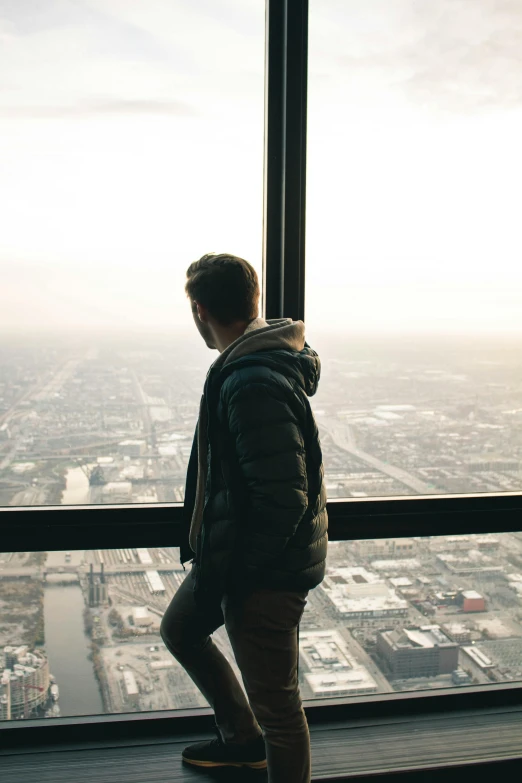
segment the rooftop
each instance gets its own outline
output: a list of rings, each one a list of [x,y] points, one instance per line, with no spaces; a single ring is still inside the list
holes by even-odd
[[[381,633],[396,649],[401,648],[429,648],[449,646],[454,647],[455,643],[446,636],[438,625],[410,628],[404,628]]]

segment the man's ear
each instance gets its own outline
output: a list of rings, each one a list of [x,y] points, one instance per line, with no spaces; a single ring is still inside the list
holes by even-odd
[[[193,303],[195,304],[198,317],[201,322],[206,323],[208,319],[208,312],[206,308],[198,302],[196,301]]]

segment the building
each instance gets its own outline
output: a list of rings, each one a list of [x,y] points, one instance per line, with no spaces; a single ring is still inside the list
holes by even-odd
[[[38,708],[43,706],[48,701],[50,684],[49,669],[47,658],[40,652],[29,652],[27,645],[16,647],[7,645],[4,649],[4,669],[0,673],[0,719],[6,720],[24,718],[33,715]]]
[[[500,548],[500,539],[490,535],[484,535],[477,538],[475,542],[477,547],[481,551],[498,551]]]
[[[392,538],[390,539],[369,539],[354,541],[353,544],[354,553],[359,557],[363,558],[378,557],[384,558],[391,557],[408,557],[413,555],[416,550],[416,542],[410,538]]]
[[[131,501],[132,497],[132,483],[128,481],[118,481],[114,482],[109,482],[102,487],[103,502],[110,503],[115,503],[119,502],[126,503]]]
[[[462,611],[467,613],[476,612],[484,612],[486,609],[484,597],[475,590],[466,590],[459,593],[457,596],[456,602],[462,607]]]
[[[144,565],[152,565],[153,561],[147,548],[137,548],[136,552],[139,562]]]
[[[165,587],[163,582],[157,571],[150,570],[145,572],[145,580],[149,589],[152,594],[158,594],[165,593]]]
[[[489,461],[471,460],[467,461],[467,468],[469,473],[494,472],[518,472],[520,468],[520,463],[516,460],[507,458]]]
[[[464,646],[460,649],[482,670],[494,667],[494,663],[488,655],[476,645],[472,646]]]
[[[513,681],[520,681],[522,677],[522,638],[516,637],[512,638],[491,640],[480,642],[461,648],[468,658],[472,660],[481,671],[487,670],[489,678],[500,682]]]
[[[10,672],[9,670],[3,670],[0,674],[0,721],[11,720],[11,695]]]
[[[468,644],[471,640],[471,630],[466,626],[464,624],[455,622],[442,625],[442,628],[448,637],[458,644]]]
[[[139,690],[134,674],[129,670],[123,670],[123,680],[124,684],[125,694],[129,703],[134,706],[137,706],[139,702]]]
[[[503,567],[491,557],[482,553],[478,550],[470,550],[467,554],[463,552],[457,555],[456,554],[444,553],[438,554],[436,558],[439,563],[447,568],[450,572],[463,576],[478,573],[487,574],[488,572],[494,574],[503,572]]]
[[[134,607],[132,611],[132,616],[135,627],[148,627],[153,623],[153,619],[148,610],[147,607]]]
[[[377,649],[381,659],[385,661],[391,673],[392,679],[400,679],[430,677],[450,673],[458,668],[458,656],[459,648],[457,644],[449,639],[437,625],[412,627],[380,632],[377,636]]]
[[[455,685],[460,686],[470,684],[472,680],[471,676],[468,673],[461,669],[457,669],[452,672],[452,680]]]
[[[433,538],[430,542],[430,550],[441,552],[445,551],[453,553],[457,551],[469,551],[473,546],[473,540],[468,536],[462,535],[460,536],[442,536]]]
[[[300,633],[299,643],[301,670],[304,674],[305,681],[312,693],[314,698],[329,697],[345,697],[371,693],[375,693],[378,689],[377,684],[369,672],[355,657],[351,652],[347,643],[338,631],[333,630],[325,631],[308,631]]]
[[[133,458],[143,456],[147,450],[147,444],[145,440],[136,440],[128,439],[119,443],[119,450],[121,455]]]
[[[107,604],[108,602],[108,591],[104,571],[104,565],[102,561],[100,575],[95,577],[92,562],[90,565],[88,589],[88,603],[90,607],[94,607]]]
[[[398,596],[395,590],[388,587],[381,577],[361,567],[340,567],[328,571],[322,585],[323,590],[332,603],[340,617],[346,620],[361,620],[373,618],[394,617],[405,617],[408,613],[408,602]]]

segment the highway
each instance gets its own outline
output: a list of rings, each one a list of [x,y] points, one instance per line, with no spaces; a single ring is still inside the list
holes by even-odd
[[[9,577],[38,577],[43,579],[46,574],[70,574],[87,575],[89,571],[89,565],[76,566],[69,564],[64,565],[46,566],[42,567],[36,566],[26,566],[12,567],[0,565],[0,576]],[[106,576],[123,574],[142,573],[149,570],[168,573],[177,570],[177,564],[157,564],[145,565],[137,563],[131,564],[130,563],[118,565],[108,565],[104,567],[104,572]],[[100,566],[94,566],[94,572],[97,577],[100,572]]]
[[[319,427],[324,429],[332,438],[336,446],[356,457],[378,471],[393,478],[417,493],[425,495],[433,494],[433,487],[411,475],[407,471],[385,462],[362,450],[356,446],[352,431],[349,425],[327,417],[320,417],[318,420]]]

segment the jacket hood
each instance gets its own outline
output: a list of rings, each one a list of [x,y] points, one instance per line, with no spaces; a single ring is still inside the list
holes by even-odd
[[[227,371],[250,365],[263,365],[273,368],[285,375],[290,376],[299,383],[308,396],[312,396],[316,393],[320,376],[320,361],[317,353],[310,348],[305,341],[305,329],[303,321],[294,321],[288,318],[268,320],[257,318],[249,324],[243,335],[233,342],[218,358],[212,365],[212,370]]]

